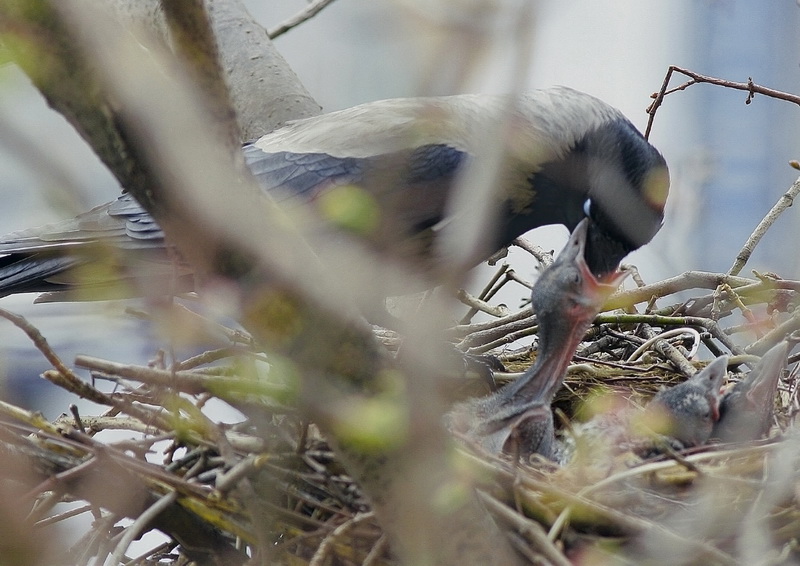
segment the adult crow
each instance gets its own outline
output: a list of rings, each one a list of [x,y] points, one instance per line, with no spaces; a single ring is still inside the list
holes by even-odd
[[[321,216],[320,225],[333,226],[334,232],[353,232],[377,250],[410,263],[412,267],[424,272],[441,265],[437,238],[448,221],[469,222],[476,218],[466,214],[449,218],[448,201],[461,176],[472,173],[493,155],[502,155],[491,193],[496,208],[495,223],[482,249],[475,249],[467,259],[475,264],[529,230],[542,225],[560,223],[572,231],[586,215],[591,219],[586,238],[586,263],[598,277],[611,273],[626,254],[648,242],[661,226],[669,182],[665,160],[618,110],[591,96],[562,86],[518,96],[474,95],[383,100],[294,122],[242,147],[246,163],[265,190],[280,201],[310,203]],[[66,291],[79,288],[81,298],[106,298],[164,290],[190,291],[194,283],[189,266],[176,265],[175,254],[169,254],[158,223],[126,193],[118,199],[65,222],[10,234],[0,240],[0,296],[24,292],[47,292],[46,300],[69,300],[77,296]]]

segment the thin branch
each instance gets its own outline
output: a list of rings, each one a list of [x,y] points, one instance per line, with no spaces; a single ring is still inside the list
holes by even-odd
[[[238,394],[262,395],[273,398],[285,397],[289,392],[286,387],[261,380],[208,375],[190,371],[170,371],[135,365],[122,364],[88,356],[79,355],[74,362],[77,366],[118,376],[148,384],[174,388],[185,393],[196,394],[211,392],[223,399]]]
[[[553,263],[554,259],[553,251],[547,251],[543,248],[534,244],[522,237],[518,237],[512,243],[534,256],[540,264],[542,269],[549,267]]]
[[[556,566],[569,566],[571,563],[549,538],[540,524],[516,512],[483,491],[478,491],[478,495],[483,503],[495,517],[510,525],[527,540],[535,545],[537,550],[551,563]]]
[[[473,311],[480,311],[499,318],[507,316],[509,314],[509,309],[504,305],[492,305],[483,300],[472,295],[463,289],[459,289],[456,293],[456,298],[465,305],[470,307],[470,318],[471,318]]]
[[[688,271],[674,277],[666,279],[656,283],[618,292],[611,296],[602,309],[609,310],[631,307],[636,304],[649,301],[653,297],[662,297],[682,291],[698,288],[715,289],[725,282],[733,288],[736,288],[755,283],[752,279],[717,273],[697,271]],[[800,288],[800,283],[795,283],[794,287],[789,286],[777,287],[788,283],[776,282],[776,288]]]
[[[486,301],[492,297],[496,291],[492,289],[498,281],[505,275],[509,268],[507,263],[503,262],[494,273],[493,277],[489,280],[481,291],[477,297],[483,301]],[[478,307],[472,306],[459,322],[461,324],[468,324],[480,309]]]
[[[735,261],[728,271],[728,275],[738,275],[750,257],[763,236],[782,213],[788,208],[792,206],[794,200],[800,191],[800,178],[798,178],[786,192],[778,200],[757,226],[748,239],[736,257]]]
[[[71,381],[81,381],[66,365],[50,346],[46,339],[38,329],[21,316],[1,308],[0,309],[0,317],[7,319],[24,332],[31,340],[35,346],[55,369],[67,379]],[[105,399],[98,397],[86,397],[93,401],[101,403],[105,403]]]
[[[686,89],[695,84],[705,83],[743,91],[749,93],[744,103],[749,104],[756,94],[760,94],[800,105],[800,96],[759,85],[753,82],[751,77],[746,83],[736,82],[700,74],[677,66],[670,65],[666,74],[660,90],[650,96],[655,100],[648,108],[646,112],[650,115],[645,133],[645,138],[649,138],[656,112],[663,102],[666,95]],[[690,80],[672,89],[667,89],[672,76],[676,72],[688,76]]]
[[[316,552],[310,561],[308,566],[322,566],[326,563],[335,542],[348,534],[357,525],[365,521],[374,519],[374,513],[370,510],[369,512],[359,513],[352,518],[338,526],[326,537],[319,546]]]
[[[503,340],[503,337],[510,335],[517,332],[522,332],[530,330],[534,327],[535,317],[531,314],[529,310],[524,310],[499,320],[504,320],[503,325],[473,325],[479,328],[477,328],[466,336],[457,346],[460,350],[465,351],[484,345],[497,340]]]
[[[274,39],[312,18],[335,0],[314,0],[305,8],[280,24],[268,30],[267,34],[270,39]]]
[[[134,522],[123,531],[115,548],[113,553],[105,563],[113,565],[121,563],[125,552],[134,540],[140,536],[144,530],[148,528],[153,519],[169,507],[174,504],[177,499],[177,492],[171,491],[162,497],[138,516]]]
[[[696,345],[700,343],[700,333],[695,329],[690,327],[684,328],[677,328],[669,330],[657,335],[649,328],[649,325],[645,325],[652,336],[650,337],[631,354],[625,362],[630,363],[637,361],[650,347],[656,348],[660,345],[660,351],[664,353],[669,361],[673,363],[680,372],[689,377],[697,371],[679,351],[666,341],[667,338],[689,334],[693,337]]]

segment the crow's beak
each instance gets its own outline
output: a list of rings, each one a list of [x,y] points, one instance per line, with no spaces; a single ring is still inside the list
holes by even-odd
[[[628,274],[627,270],[615,269],[600,277],[596,276],[589,267],[586,261],[586,244],[590,220],[586,217],[574,229],[567,244],[556,262],[572,262],[578,269],[582,276],[583,284],[583,292],[585,297],[600,308],[607,298],[613,294]]]

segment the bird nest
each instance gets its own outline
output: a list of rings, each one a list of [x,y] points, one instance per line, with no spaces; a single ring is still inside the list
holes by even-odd
[[[73,394],[107,408],[96,416],[83,415],[73,406],[55,422],[7,403],[1,402],[0,445],[2,467],[0,523],[12,533],[26,564],[187,564],[245,564],[256,547],[275,564],[393,564],[394,554],[367,500],[317,428],[288,403],[293,385],[265,371],[267,361],[244,332],[222,328],[177,305],[174,316],[225,332],[231,345],[167,365],[162,356],[145,366],[129,365],[80,355],[74,364],[92,372],[89,383],[62,362],[34,326],[12,313],[0,312],[26,333],[54,366],[43,376]],[[604,564],[656,562],[680,564],[797,563],[800,534],[800,442],[791,427],[798,407],[796,354],[775,395],[775,420],[769,439],[743,444],[711,444],[680,453],[668,448],[649,460],[623,452],[599,463],[577,458],[563,468],[538,457],[527,461],[460,448],[462,458],[482,477],[476,493],[517,550],[531,564]],[[693,354],[702,345],[714,355],[731,352],[731,365],[746,371],[773,344],[798,330],[800,282],[762,274],[752,276],[691,272],[649,286],[635,277],[636,285],[614,296],[582,342],[555,405],[565,431],[607,392],[641,407],[659,388],[682,381],[694,370]],[[473,356],[492,354],[509,370],[494,375],[500,383],[530,366],[535,346],[515,347],[519,339],[536,334],[536,320],[526,308],[513,313],[488,301],[500,284],[527,284],[504,264],[480,296],[459,295],[471,312],[446,334],[461,351]],[[221,401],[236,408],[243,417],[233,424],[214,418],[210,407]],[[46,536],[63,524],[74,522],[84,531],[79,539]],[[392,351],[400,337],[378,328],[375,335]],[[169,534],[159,539],[134,542],[153,530]],[[484,388],[485,380],[467,375],[462,382]],[[478,310],[492,315],[484,322],[471,322]],[[521,241],[546,265],[548,257]],[[98,382],[113,383],[113,391],[104,392]]]

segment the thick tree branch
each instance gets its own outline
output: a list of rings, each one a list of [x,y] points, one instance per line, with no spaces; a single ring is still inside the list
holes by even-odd
[[[242,141],[251,141],[289,121],[319,114],[320,107],[304,87],[270,40],[265,29],[252,18],[240,0],[206,0],[209,21],[215,38],[221,66],[235,109]],[[151,34],[155,33],[166,43],[172,43],[172,36],[166,23],[160,0],[107,0],[100,3],[112,11],[131,29],[144,29]]]

